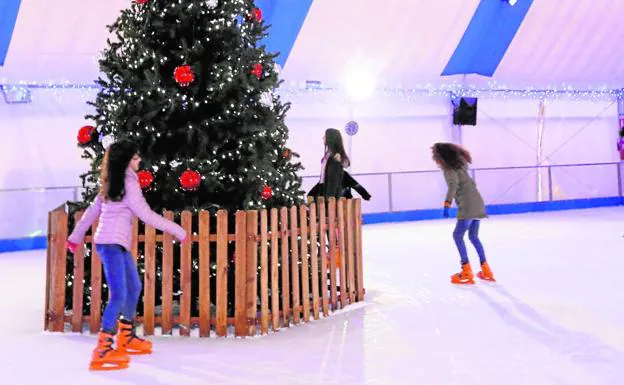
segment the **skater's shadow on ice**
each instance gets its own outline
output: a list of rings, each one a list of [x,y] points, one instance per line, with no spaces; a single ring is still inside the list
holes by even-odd
[[[98,372],[91,372],[90,375],[108,379],[113,383],[121,383],[137,385],[210,384],[256,384],[260,383],[285,384],[319,384],[364,383],[365,373],[363,369],[365,340],[363,324],[369,308],[361,307],[318,321],[282,329],[259,339],[214,338],[152,337],[155,345],[154,354],[146,356],[131,356],[130,366],[127,370]],[[79,352],[84,361],[76,363],[85,371],[95,342],[95,336],[73,334],[60,337],[75,344],[73,350]],[[302,349],[293,350],[293,344]]]
[[[506,297],[517,311],[505,307],[504,302],[496,299],[480,289],[470,291],[489,305],[500,318],[509,325],[517,329],[538,342],[560,354],[580,366],[586,366],[589,371],[596,374],[600,373],[608,377],[611,381],[604,384],[615,384],[616,375],[619,383],[621,383],[622,362],[624,364],[624,353],[610,345],[606,344],[598,338],[582,332],[567,329],[553,322],[510,293],[500,285],[493,285],[492,288],[500,295]]]
[[[179,383],[242,384],[321,384],[328,385],[350,383],[364,383],[365,374],[362,364],[364,360],[364,330],[363,325],[366,314],[366,308],[359,308],[324,320],[283,329],[276,333],[267,335],[261,339],[241,339],[235,338],[219,339],[190,339],[182,342],[178,339],[170,341],[176,345],[162,346],[163,351],[172,352],[165,355],[150,357],[142,363],[151,370],[179,376]]]
[[[123,383],[126,383],[138,385],[143,385],[147,384],[154,385],[170,385],[176,383],[171,381],[163,382],[159,380],[160,376],[155,373],[147,373],[137,372],[135,368],[131,367],[128,369],[113,371],[97,371],[93,372],[93,375],[109,381],[112,380],[117,380]]]

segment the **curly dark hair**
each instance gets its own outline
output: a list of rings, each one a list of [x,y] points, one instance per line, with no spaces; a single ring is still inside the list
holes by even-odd
[[[128,166],[134,155],[138,153],[138,146],[132,141],[125,138],[114,143],[106,150],[101,168],[100,181],[101,186],[100,191],[104,200],[121,201],[125,194],[125,173]]]
[[[460,146],[452,143],[435,143],[432,148],[433,160],[443,169],[448,169],[457,170],[466,167],[467,163],[472,163],[472,158],[469,152]]]

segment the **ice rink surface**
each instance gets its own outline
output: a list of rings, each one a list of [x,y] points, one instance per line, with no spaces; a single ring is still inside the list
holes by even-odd
[[[0,254],[0,385],[43,384],[47,385],[134,384],[156,385],[235,384],[381,384],[434,385],[539,385],[543,384],[624,385],[624,208],[612,208],[492,217],[481,224],[481,239],[498,282],[457,287],[449,284],[449,276],[460,268],[451,235],[455,221],[448,220],[364,226],[365,303],[325,319],[253,339],[154,337],[155,354],[132,358],[130,370],[92,373],[87,368],[96,337],[88,335],[44,333],[45,251]],[[473,270],[478,271],[478,259],[468,242]]]

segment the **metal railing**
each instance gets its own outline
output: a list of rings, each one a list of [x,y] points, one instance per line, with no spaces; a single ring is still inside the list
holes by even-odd
[[[44,193],[48,191],[60,191],[69,190],[73,192],[73,200],[77,202],[80,198],[80,193],[79,193],[82,188],[81,186],[55,186],[53,187],[30,187],[18,188],[0,189],[0,193],[13,192],[27,192]]]
[[[622,171],[619,162],[609,162],[607,163],[589,163],[526,166],[472,168],[470,171],[472,176],[475,181],[479,182],[480,174],[487,172],[518,170],[536,170],[534,171],[546,170],[547,187],[547,200],[554,201],[553,184],[553,170],[559,169],[563,170],[571,168],[588,167],[614,167],[618,179],[609,183],[617,183],[617,192],[619,196],[623,196],[622,183]],[[377,187],[377,192],[381,191],[388,196],[388,203],[387,212],[392,212],[396,210],[395,201],[396,195],[394,189],[395,179],[401,176],[432,174],[440,173],[440,170],[417,170],[413,171],[380,172],[368,173],[353,173],[352,175],[357,179],[361,181],[371,177],[385,177],[386,183],[386,187],[381,190]],[[83,187],[79,186],[55,186],[53,187],[32,187],[0,189],[0,193],[20,192],[29,193],[43,193],[55,191],[70,191],[74,201],[80,200]],[[319,180],[319,175],[303,175],[304,185],[306,180],[310,184],[314,183]],[[592,187],[586,185],[584,181],[568,172],[568,174],[571,178],[576,180],[581,186],[585,186],[588,190],[592,190]],[[510,191],[526,177],[526,174],[501,194],[501,196]],[[494,204],[499,197],[486,199],[486,204]],[[371,187],[362,183],[367,188]],[[383,212],[378,209],[377,212]]]
[[[475,181],[479,181],[479,173],[491,171],[528,170],[536,170],[534,171],[546,170],[547,174],[548,197],[548,201],[554,201],[553,186],[553,169],[561,169],[577,167],[586,167],[613,166],[617,175],[618,196],[623,197],[622,174],[622,170],[620,166],[621,162],[603,162],[601,163],[556,164],[548,165],[522,166],[496,167],[471,168],[470,171],[472,177]],[[402,175],[437,174],[442,172],[438,169],[434,170],[401,171],[393,172],[359,173],[352,174],[356,179],[368,176],[385,176],[387,181],[388,207],[388,212],[394,212],[393,196],[393,178]],[[584,182],[568,173],[571,178],[576,180],[580,184],[590,189]],[[319,175],[308,175],[301,178],[319,180]],[[493,204],[496,199],[485,203],[489,204]],[[516,184],[512,184],[512,189]]]

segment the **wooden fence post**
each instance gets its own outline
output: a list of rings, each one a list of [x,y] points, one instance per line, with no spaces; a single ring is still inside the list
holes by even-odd
[[[52,256],[55,249],[55,243],[56,225],[54,219],[54,211],[48,212],[47,238],[46,261],[46,272],[45,277],[46,281],[44,309],[44,330],[49,331],[48,323],[51,309],[50,306],[50,301],[52,282],[52,265],[53,261]]]
[[[209,212],[202,210],[199,214],[199,315],[200,337],[210,337],[210,320],[211,316],[210,311],[210,250],[210,217]]]
[[[73,261],[74,261],[73,272],[74,277],[73,284],[72,309],[72,332],[82,332],[83,316],[83,300],[84,292],[83,294],[84,284],[83,282],[84,278],[84,248],[81,244],[75,251]],[[78,223],[82,216],[83,212],[77,212],[74,216],[74,223]]]
[[[357,291],[358,301],[364,301],[364,290],[363,273],[362,240],[362,216],[361,199],[355,199],[355,207],[354,211],[355,221],[355,246],[356,258],[357,280]]]
[[[144,335],[154,335],[155,320],[154,317],[155,295],[156,255],[155,253],[156,247],[155,241],[156,237],[156,233],[155,228],[146,224],[145,226],[144,269],[143,300],[144,304],[143,311],[143,331]]]
[[[319,251],[317,234],[318,234],[317,228],[318,224],[317,219],[316,205],[313,201],[310,205],[310,238],[310,251],[312,291],[312,301],[313,316],[316,321],[320,318],[319,284]]]
[[[289,274],[289,261],[288,228],[288,212],[286,207],[282,207],[280,210],[281,230],[281,256],[282,289],[281,291],[282,299],[283,327],[290,327],[290,296],[291,292]]]
[[[345,251],[345,233],[346,229],[345,220],[345,198],[341,197],[337,203],[338,225],[338,252],[339,258],[337,258],[337,268],[339,269],[340,279],[340,307],[344,308],[347,304],[349,297],[347,286],[346,272],[347,266],[347,257]]]
[[[310,284],[310,274],[309,269],[308,246],[309,236],[308,238],[307,206],[302,204],[299,208],[299,212],[300,226],[299,224],[301,243],[301,292],[303,311],[303,316],[304,322],[309,322],[310,318],[310,292],[309,288]]]
[[[257,308],[257,303],[258,263],[258,211],[247,211],[246,226],[247,243],[246,252],[247,256],[246,277],[246,318],[249,337],[256,335]]]
[[[162,268],[162,285],[161,326],[163,335],[168,335],[172,334],[173,322],[173,308],[172,304],[173,290],[173,238],[171,234],[163,233],[163,245]],[[174,215],[172,211],[164,211],[164,217],[172,222],[174,219]]]
[[[101,309],[102,305],[102,264],[99,256],[97,252],[95,243],[93,239],[98,225],[98,220],[92,225],[91,246],[91,283],[90,285],[91,289],[90,296],[91,294],[90,317],[90,331],[92,334],[97,333],[100,329],[101,317],[102,313]]]
[[[47,317],[47,330],[54,332],[64,332],[64,326],[65,288],[66,287],[65,280],[67,257],[66,244],[68,229],[68,219],[63,207],[58,209],[50,213],[50,219],[52,232],[50,238],[51,243],[50,245],[51,249],[49,257],[49,289],[47,295],[48,300]]]
[[[298,235],[298,228],[297,207],[293,205],[290,209],[290,238],[291,258],[290,264],[291,266],[291,282],[292,298],[293,322],[295,325],[299,324],[301,315],[300,282]]]
[[[337,268],[337,259],[336,220],[336,200],[333,196],[328,199],[328,206],[329,210],[328,217],[328,222],[329,244],[328,246],[330,259],[329,267],[330,283],[330,295],[331,296],[330,303],[334,312],[337,308],[337,276],[336,272]],[[326,247],[322,243],[321,247]]]
[[[180,287],[181,291],[180,302],[180,336],[190,336],[191,322],[190,315],[191,311],[192,289],[191,283],[192,277],[192,263],[191,252],[193,243],[192,224],[192,215],[190,211],[184,210],[181,215],[181,224],[190,240],[181,244],[180,248],[181,252],[180,261]]]
[[[216,308],[216,332],[218,336],[226,337],[227,333],[227,313],[228,291],[227,283],[228,279],[228,212],[220,209],[217,213],[217,271]]]
[[[320,252],[319,254],[321,271],[320,274],[320,284],[322,303],[323,314],[326,318],[329,314],[329,306],[328,295],[327,276],[328,270],[327,255],[327,250],[326,246],[327,240],[326,207],[324,198],[318,198],[319,206],[319,240],[320,244],[319,248]]]
[[[272,208],[270,213],[271,215],[271,308],[272,328],[274,332],[280,329],[279,314],[279,265],[279,245],[278,212],[277,208]]]
[[[347,267],[348,279],[348,294],[349,302],[352,304],[356,302],[355,272],[354,247],[354,231],[355,227],[354,206],[355,201],[351,199],[346,201],[346,216],[347,254],[343,264]]]
[[[260,292],[261,306],[261,334],[267,334],[269,327],[269,288],[268,284],[269,280],[268,247],[268,223],[267,210],[262,210],[260,213],[260,285],[261,294]]]
[[[246,287],[246,272],[247,266],[246,261],[247,257],[246,246],[247,248],[246,230],[246,212],[239,210],[236,214],[236,229],[235,258],[234,262],[235,274],[235,336],[240,337],[247,335],[246,305],[246,296],[247,292]]]

